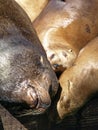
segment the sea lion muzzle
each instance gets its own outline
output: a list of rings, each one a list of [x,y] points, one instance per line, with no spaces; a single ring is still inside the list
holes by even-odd
[[[46,109],[50,106],[51,102],[51,99],[48,91],[46,91],[48,90],[44,88],[44,85],[43,87],[38,84],[37,85],[34,81],[34,83],[29,80],[27,81],[23,81],[23,82],[19,84],[21,85],[17,87],[21,89],[19,90],[20,89],[16,89],[19,91],[14,91],[13,96],[14,94],[14,98],[16,96],[22,99],[22,101],[29,105],[30,107],[31,109],[32,107],[32,113],[33,115],[37,114],[44,113]]]
[[[50,95],[49,94],[45,89],[41,88],[41,91],[37,91],[36,96],[37,94],[37,103],[34,109],[33,110],[33,115],[37,114],[44,113],[46,109],[50,106],[51,102]]]

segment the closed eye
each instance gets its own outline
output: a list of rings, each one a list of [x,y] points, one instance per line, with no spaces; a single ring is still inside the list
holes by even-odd
[[[54,58],[55,56],[55,54],[53,54],[50,56],[50,60]]]
[[[68,55],[64,52],[62,52],[63,56],[66,57]]]
[[[60,1],[65,2],[67,0],[62,0]]]

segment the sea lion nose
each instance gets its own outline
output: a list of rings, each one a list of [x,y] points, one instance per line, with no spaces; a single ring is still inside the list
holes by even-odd
[[[37,98],[36,91],[33,89],[35,88],[29,88],[27,94],[28,92],[28,96],[30,99],[30,107],[32,108],[36,106],[38,101],[37,102],[38,96]]]
[[[37,102],[38,98],[35,90],[33,87],[28,87],[26,91],[26,95],[23,96],[25,97],[23,97],[26,102],[31,108],[35,108],[37,104],[38,100]]]
[[[37,92],[38,97],[38,101],[37,105],[35,109],[33,109],[33,113],[31,114],[35,115],[43,113],[50,107],[51,103],[51,99],[49,94],[45,89],[41,89],[43,90]]]
[[[53,64],[54,69],[57,69],[55,70],[59,69],[60,65],[58,64]]]
[[[47,75],[45,79],[45,77],[43,78],[47,81],[43,83],[44,82],[39,82],[35,80],[31,81],[29,80],[26,82],[22,84],[24,89],[25,89],[25,94],[23,98],[26,102],[32,109],[32,113],[33,115],[37,114],[44,113],[46,109],[48,109],[51,104],[51,100],[50,96],[49,91],[48,92],[49,86],[46,90],[46,86],[50,84],[51,84],[51,79],[50,81],[46,78],[48,78]]]

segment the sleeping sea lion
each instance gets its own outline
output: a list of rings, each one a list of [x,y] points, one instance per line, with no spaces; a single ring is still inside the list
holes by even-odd
[[[47,4],[49,1],[50,0],[15,0],[26,12],[31,20],[33,23],[33,21],[41,12]]]
[[[98,35],[98,13],[95,12],[98,12],[98,0],[73,0],[51,0],[33,23],[34,26],[40,39],[43,46],[44,47],[47,54],[48,59],[52,65],[52,66],[55,71],[59,71],[63,72],[63,71],[71,66],[74,62],[79,52],[87,43]]]
[[[31,113],[38,114],[42,113],[50,106],[51,102],[51,98],[56,94],[58,86],[58,82],[55,74],[51,67],[51,66],[47,59],[46,54],[41,44],[35,31],[32,26],[32,24],[29,18],[20,6],[13,0],[0,0],[0,100],[12,102],[20,102],[28,104],[34,111]]]
[[[60,118],[61,119],[62,119],[67,116],[78,110],[80,108],[96,93],[97,95],[98,89],[98,37],[97,37],[90,42],[80,51],[79,55],[76,60],[76,61],[73,66],[66,70],[62,73],[59,80],[60,84],[62,90],[61,91],[60,97],[57,103],[57,108],[58,116],[54,118],[55,120]]]

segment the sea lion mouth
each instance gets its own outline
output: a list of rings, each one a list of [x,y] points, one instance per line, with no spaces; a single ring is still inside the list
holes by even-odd
[[[47,96],[42,96],[39,91],[36,91],[37,101],[36,105],[33,109],[33,113],[31,114],[35,115],[43,113],[48,109],[51,103],[51,100],[49,95],[48,92],[42,94],[46,95]]]
[[[33,90],[33,94],[32,92],[31,96],[33,100],[32,104],[30,106],[32,109],[33,110],[32,113],[34,115],[40,114],[45,112],[49,107],[51,103],[50,95],[49,95],[48,91],[41,87],[39,88],[38,89],[30,85],[30,88],[34,89]]]

